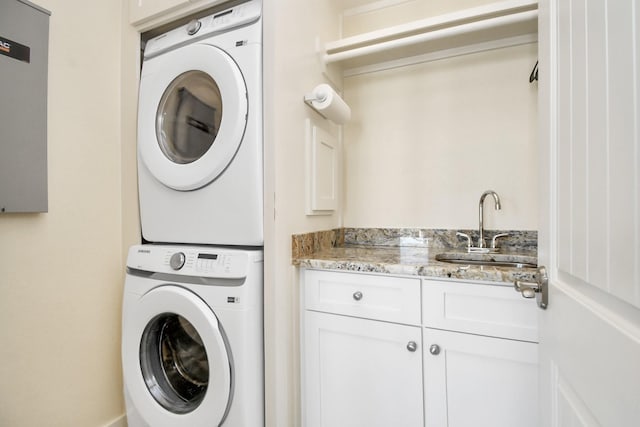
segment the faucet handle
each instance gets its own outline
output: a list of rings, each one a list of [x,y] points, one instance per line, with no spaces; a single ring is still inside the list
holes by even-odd
[[[493,236],[492,241],[491,247],[492,249],[496,249],[496,243],[497,239],[502,238],[509,236],[509,233],[501,233]]]
[[[470,248],[472,244],[472,240],[470,236],[467,234],[460,232],[456,232],[456,235],[467,239],[467,248]]]

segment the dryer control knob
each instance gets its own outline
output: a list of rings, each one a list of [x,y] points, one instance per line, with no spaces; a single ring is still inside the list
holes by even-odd
[[[201,22],[195,19],[191,21],[190,21],[187,26],[186,28],[189,35],[193,35],[197,33],[200,30],[201,26]]]
[[[181,269],[184,265],[186,260],[186,258],[185,254],[181,252],[177,252],[172,255],[169,262],[170,266],[173,270],[177,270]]]

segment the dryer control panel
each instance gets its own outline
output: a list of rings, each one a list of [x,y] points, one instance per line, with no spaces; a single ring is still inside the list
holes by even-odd
[[[144,52],[144,59],[151,58],[175,47],[181,46],[185,43],[222,33],[243,25],[247,25],[256,21],[261,17],[261,2],[257,0],[252,0],[203,18],[196,19],[185,25],[174,29],[168,32],[147,41]]]
[[[130,248],[127,266],[133,269],[157,273],[166,273],[175,275],[211,278],[238,279],[246,277],[250,267],[250,263],[263,262],[262,250],[247,250],[193,246],[171,246],[137,245]]]

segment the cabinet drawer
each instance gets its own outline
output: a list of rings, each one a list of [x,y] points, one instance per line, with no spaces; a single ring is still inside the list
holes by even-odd
[[[428,327],[498,337],[534,342],[538,342],[538,310],[535,300],[525,299],[510,286],[488,285],[424,280],[422,293],[423,303],[423,324]]]
[[[372,319],[409,324],[420,324],[420,279],[415,279],[388,277],[360,274],[310,270],[304,270],[305,302],[305,309]]]

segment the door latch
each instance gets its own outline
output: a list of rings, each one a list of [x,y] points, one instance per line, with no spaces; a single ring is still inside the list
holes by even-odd
[[[546,309],[548,305],[548,275],[544,266],[539,266],[536,275],[536,282],[525,282],[517,280],[514,281],[514,287],[516,291],[521,293],[524,298],[536,298],[538,306],[542,309]]]

